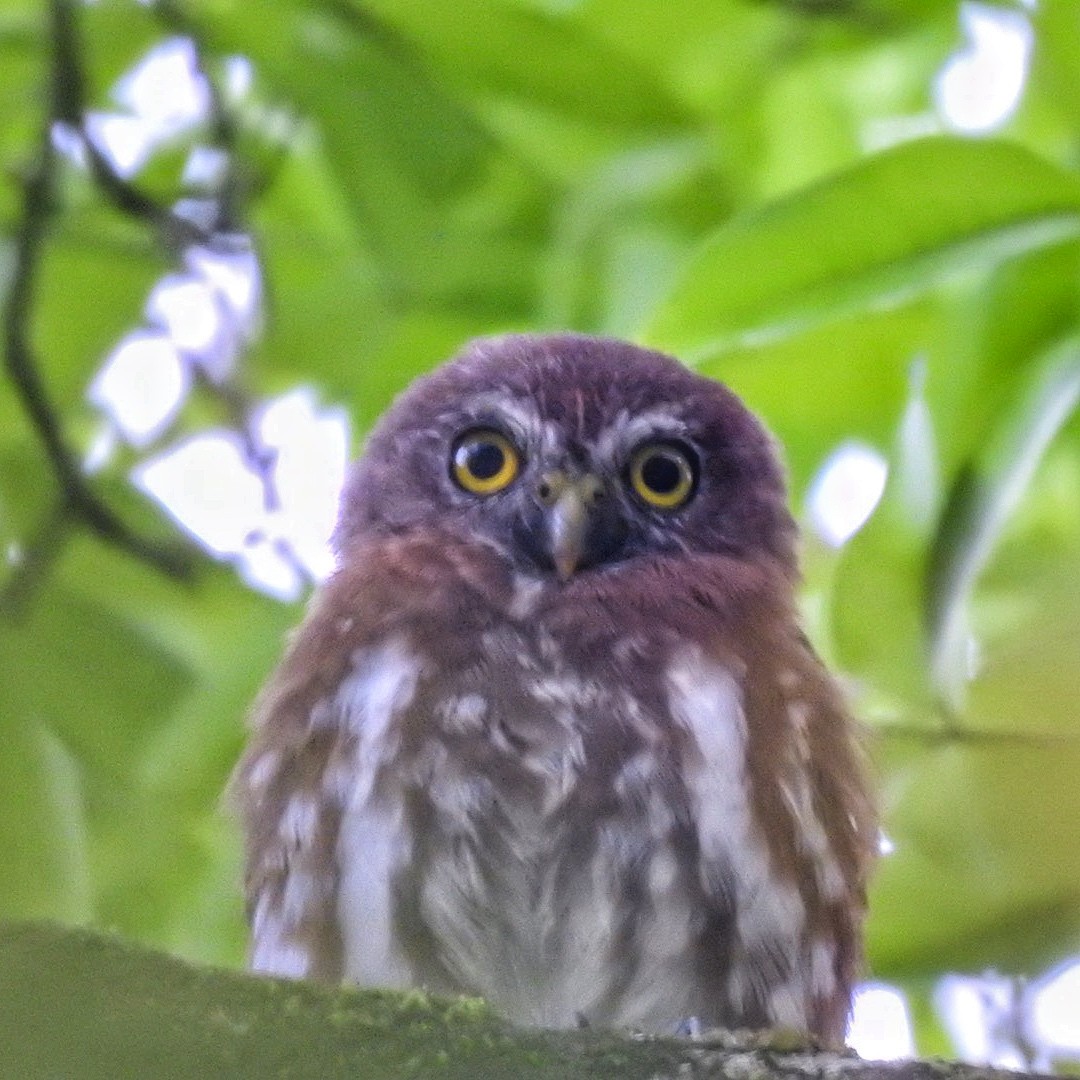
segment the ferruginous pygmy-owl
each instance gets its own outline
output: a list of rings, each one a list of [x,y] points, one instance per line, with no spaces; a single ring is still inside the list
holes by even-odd
[[[860,956],[866,879],[878,835],[851,722],[837,689],[799,630],[794,605],[796,536],[774,447],[760,424],[730,391],[665,356],[617,341],[566,335],[483,339],[403,393],[376,427],[345,489],[337,535],[338,569],[320,591],[254,710],[253,735],[233,780],[246,834],[246,882],[256,971],[318,980],[482,995],[513,1021],[546,1026],[611,1025],[670,1032],[688,1018],[728,1028],[794,1027],[833,1040],[842,1038]]]

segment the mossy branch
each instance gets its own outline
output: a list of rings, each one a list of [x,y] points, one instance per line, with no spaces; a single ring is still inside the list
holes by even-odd
[[[0,1074],[30,1080],[41,1078],[166,1078],[170,1080],[227,1078],[364,1078],[440,1077],[449,1080],[504,1077],[519,1080],[602,1078],[721,1077],[732,1080],[1014,1080],[1019,1074],[932,1061],[874,1064],[846,1054],[731,1047],[718,1042],[652,1038],[594,1031],[543,1032],[514,1029],[474,999],[440,999],[416,992],[337,990],[191,965],[107,935],[38,923],[0,924]]]

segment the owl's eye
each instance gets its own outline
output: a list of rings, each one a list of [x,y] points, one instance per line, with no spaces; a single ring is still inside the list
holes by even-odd
[[[675,510],[686,504],[694,494],[697,480],[697,460],[689,449],[669,442],[646,443],[637,449],[631,457],[628,474],[630,485],[635,495],[649,507],[664,510]]]
[[[455,442],[451,457],[451,469],[453,477],[460,487],[473,494],[488,495],[501,491],[514,481],[518,474],[520,466],[520,454],[511,441],[500,432],[490,429],[473,429],[462,434]]]

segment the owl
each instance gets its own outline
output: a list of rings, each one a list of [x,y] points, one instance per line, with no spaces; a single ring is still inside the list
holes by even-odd
[[[481,339],[406,390],[375,427],[344,491],[335,542],[339,568],[319,592],[253,710],[251,738],[231,782],[246,840],[246,884],[254,970],[281,976],[482,996],[514,1023],[549,1027],[592,1025],[671,1033],[687,1020],[732,1029],[795,1028],[831,1041],[842,1039],[860,961],[866,882],[878,834],[857,738],[841,695],[800,631],[795,610],[796,538],[776,451],[762,426],[729,390],[661,354],[621,342],[575,335]]]

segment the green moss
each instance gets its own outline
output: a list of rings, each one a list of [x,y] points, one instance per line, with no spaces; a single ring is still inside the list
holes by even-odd
[[[43,924],[0,924],[0,1041],[3,1075],[29,1080],[48,1077],[110,1078],[277,1078],[384,1077],[507,1078],[643,1077],[673,1073],[686,1057],[687,1046],[674,1040],[636,1040],[601,1032],[539,1032],[515,1030],[500,1020],[484,1002],[470,998],[445,999],[418,992],[337,990],[194,966],[107,935]]]

